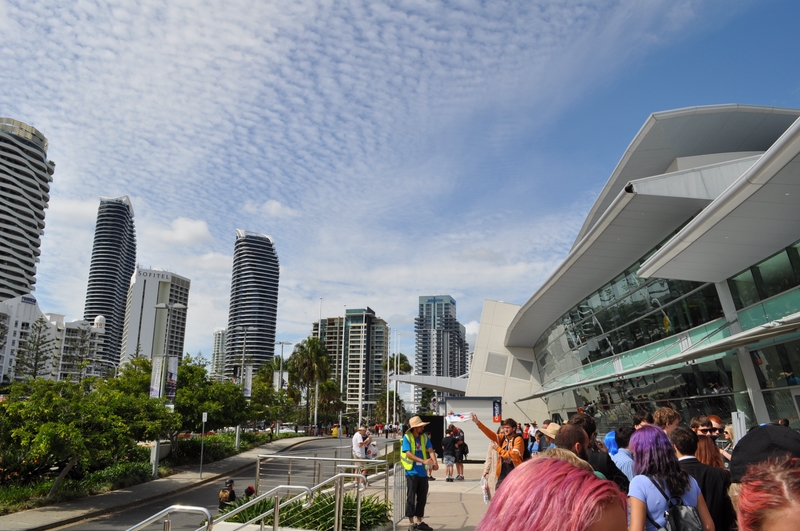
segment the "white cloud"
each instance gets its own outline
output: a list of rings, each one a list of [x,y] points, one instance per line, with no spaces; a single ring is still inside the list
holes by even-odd
[[[702,15],[692,2],[618,2],[502,1],[449,4],[425,2],[273,2],[157,0],[64,3],[53,0],[0,0],[0,82],[3,113],[34,125],[50,139],[49,157],[57,162],[36,291],[45,311],[81,314],[98,196],[129,195],[135,208],[139,263],[171,270],[192,279],[186,350],[210,349],[212,329],[226,323],[234,229],[242,228],[272,235],[282,264],[278,332],[288,338],[304,338],[317,316],[319,296],[334,315],[343,306],[370,306],[407,329],[422,293],[449,293],[458,299],[461,319],[477,320],[484,297],[522,302],[569,249],[594,187],[608,174],[572,185],[581,191],[567,201],[553,201],[557,181],[577,176],[540,175],[532,169],[537,136],[584,96],[609,83],[620,69],[666,43]]]

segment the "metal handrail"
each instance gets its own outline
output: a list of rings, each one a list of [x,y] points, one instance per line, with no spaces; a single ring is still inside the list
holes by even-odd
[[[210,512],[206,508],[202,507],[188,506],[175,505],[169,507],[128,529],[125,531],[137,531],[153,523],[163,516],[167,516],[174,512],[180,512],[199,513],[204,514],[206,518],[206,525],[197,530],[203,529],[209,531],[213,528],[214,520]]]
[[[304,492],[292,498],[287,499],[283,503],[277,504],[271,509],[242,524],[233,530],[240,529],[257,521],[266,517],[274,512],[276,507],[279,509],[296,501],[305,495],[308,497],[306,502],[301,506],[306,509],[311,505],[314,495],[312,489],[303,486],[281,485],[253,498],[246,503],[218,517],[215,523],[224,521],[241,512],[274,493],[283,490],[300,490]],[[263,528],[263,520],[262,522],[262,530]],[[196,531],[200,531],[201,528]]]

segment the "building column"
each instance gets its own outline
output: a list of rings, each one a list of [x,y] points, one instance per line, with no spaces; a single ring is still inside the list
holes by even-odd
[[[740,347],[736,349],[736,354],[752,405],[756,423],[761,424],[770,422],[770,417],[749,352],[746,347]],[[716,289],[726,320],[731,323],[730,328],[731,334],[742,333],[742,329],[727,281],[715,283]]]

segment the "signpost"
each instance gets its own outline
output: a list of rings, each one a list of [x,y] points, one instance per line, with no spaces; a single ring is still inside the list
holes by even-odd
[[[207,412],[202,412],[202,422],[201,441],[201,445],[200,468],[200,479],[202,479],[203,456],[204,450],[204,444],[205,424],[207,421]]]

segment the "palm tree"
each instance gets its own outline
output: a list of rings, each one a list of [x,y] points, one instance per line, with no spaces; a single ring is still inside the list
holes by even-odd
[[[405,355],[401,353],[389,356],[382,366],[384,373],[387,374],[387,391],[388,389],[388,377],[395,374],[395,368],[397,374],[407,374],[411,372],[413,368]],[[383,409],[385,417],[388,423],[390,417],[389,413],[394,411],[394,407],[389,405],[390,399],[394,404],[394,399],[397,395],[397,381],[395,381],[395,391],[382,394],[379,400],[383,406],[383,400],[387,401]],[[402,399],[399,404],[399,411],[403,411]],[[393,413],[392,417],[396,416]]]
[[[330,377],[331,366],[329,356],[324,345],[318,338],[309,337],[296,345],[292,354],[286,364],[289,375],[290,385],[294,385],[303,390],[306,400],[306,425],[309,425],[309,408],[311,400],[310,393],[311,385]]]

